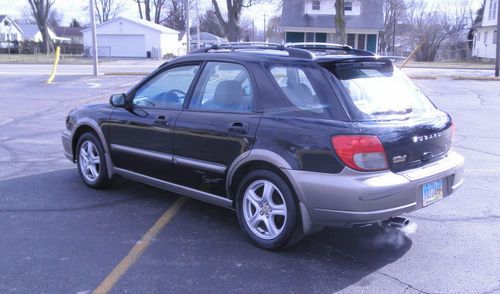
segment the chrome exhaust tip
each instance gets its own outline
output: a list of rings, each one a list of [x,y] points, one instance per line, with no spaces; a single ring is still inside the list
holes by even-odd
[[[401,229],[405,227],[410,224],[410,220],[406,218],[397,216],[398,217],[392,217],[382,222],[382,224],[393,227],[399,229]]]

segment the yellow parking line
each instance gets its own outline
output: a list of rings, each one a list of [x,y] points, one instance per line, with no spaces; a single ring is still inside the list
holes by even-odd
[[[151,242],[171,220],[178,212],[187,199],[183,197],[176,200],[172,206],[164,213],[140,240],[135,245],[128,254],[99,285],[93,292],[95,294],[104,294],[109,292],[118,281],[128,270],[142,255],[149,246]]]

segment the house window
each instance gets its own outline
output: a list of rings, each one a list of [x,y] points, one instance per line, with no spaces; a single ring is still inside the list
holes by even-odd
[[[496,19],[498,6],[498,0],[490,0],[489,2],[489,6],[488,19],[491,20]]]
[[[493,9],[492,15],[492,19],[496,19],[497,13],[498,0],[495,0],[493,4],[493,8],[492,11]]]
[[[357,49],[364,50],[365,50],[366,34],[359,34],[358,37],[358,42]]]
[[[353,7],[353,2],[351,1],[345,1],[344,6],[344,10],[347,11],[352,11]]]
[[[320,10],[321,8],[321,1],[319,0],[313,0],[312,3],[312,10]]]
[[[496,44],[497,42],[497,31],[494,31],[493,38],[493,44]]]
[[[354,48],[355,44],[355,39],[356,35],[354,34],[347,34],[347,45],[348,45]]]
[[[4,22],[4,26],[10,26],[9,22],[6,20]]]
[[[480,41],[481,39],[481,32],[478,32],[477,37],[477,41]]]
[[[314,39],[315,34],[313,33],[307,32],[305,35],[305,42],[315,42],[315,37]]]
[[[5,33],[0,33],[0,42],[2,42],[6,41],[5,38]]]
[[[11,41],[17,41],[17,34],[13,33],[11,35]]]
[[[484,35],[484,42],[486,45],[488,37],[488,32],[485,32]]]

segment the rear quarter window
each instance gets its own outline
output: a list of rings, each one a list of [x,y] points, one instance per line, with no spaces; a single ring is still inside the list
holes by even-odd
[[[266,68],[271,77],[271,81],[275,86],[281,99],[268,95],[264,98],[265,112],[269,114],[283,116],[305,117],[327,119],[338,117],[338,112],[342,110],[335,95],[327,94],[332,92],[329,84],[320,67],[316,67],[312,65],[307,65],[299,64],[295,65],[285,64],[270,64]],[[274,103],[269,103],[271,99]]]

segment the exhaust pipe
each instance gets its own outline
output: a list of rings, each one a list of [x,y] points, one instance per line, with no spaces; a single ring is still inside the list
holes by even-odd
[[[398,217],[392,217],[382,222],[385,226],[386,225],[399,229],[402,229],[408,225],[410,224],[410,220],[406,218],[397,216]]]

